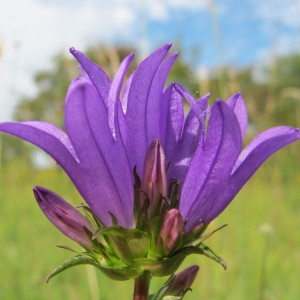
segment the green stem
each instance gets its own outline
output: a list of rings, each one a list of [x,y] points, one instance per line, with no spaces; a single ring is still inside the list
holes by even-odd
[[[146,271],[142,274],[142,275],[134,280],[134,291],[133,300],[147,300],[148,298],[149,289],[151,277],[150,272]]]

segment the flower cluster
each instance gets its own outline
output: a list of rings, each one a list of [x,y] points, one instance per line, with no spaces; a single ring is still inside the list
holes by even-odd
[[[33,143],[47,152],[68,175],[87,204],[82,206],[84,215],[53,192],[41,187],[34,187],[35,197],[42,210],[51,222],[64,234],[84,247],[85,251],[53,272],[50,277],[70,266],[85,263],[93,264],[110,277],[121,280],[139,277],[145,270],[155,276],[173,274],[186,256],[192,253],[203,254],[225,265],[224,261],[202,243],[211,234],[203,235],[207,225],[223,211],[247,181],[265,160],[276,151],[288,144],[300,139],[299,129],[283,126],[272,128],[262,133],[243,149],[242,147],[247,128],[247,111],[241,94],[235,94],[226,101],[216,100],[212,106],[208,105],[209,94],[196,100],[182,85],[172,83],[165,88],[167,76],[178,54],[174,53],[166,57],[171,45],[167,44],[148,56],[125,81],[126,74],[134,55],[130,54],[124,59],[112,81],[101,68],[92,62],[82,53],[71,47],[71,52],[80,64],[82,75],[71,83],[66,97],[65,112],[65,132],[51,124],[35,121],[18,123],[10,122],[0,124],[0,130]],[[185,116],[183,98],[191,108]]]

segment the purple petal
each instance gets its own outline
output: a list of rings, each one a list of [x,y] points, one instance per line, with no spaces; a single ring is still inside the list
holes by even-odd
[[[243,139],[246,133],[248,125],[248,115],[246,106],[241,94],[242,93],[237,93],[229,98],[226,102],[233,110],[236,116],[239,123],[240,128],[241,132],[242,139]]]
[[[83,229],[84,227],[92,233],[95,233],[93,228],[87,219],[72,206],[56,194],[42,187],[35,187],[33,191],[38,204],[43,212],[46,216],[60,231],[71,239],[77,242],[87,248],[91,248],[92,244],[90,240]]]
[[[184,119],[184,112],[182,96],[178,92],[174,87],[174,84],[171,84],[164,92],[162,97],[161,104],[161,111],[160,128],[161,132],[160,135],[163,147],[164,147],[166,157],[166,161],[168,164],[171,160],[177,143],[181,136]]]
[[[125,83],[124,86],[121,98],[122,109],[125,114],[126,114],[127,110],[128,102],[128,97],[134,73],[132,73],[128,78]]]
[[[222,101],[216,101],[212,108],[208,126],[208,130],[206,139],[204,145],[199,145],[190,164],[182,189],[180,208],[183,217],[187,219],[188,223],[187,231],[197,224],[202,219],[208,223],[213,219],[222,203],[216,203],[215,198],[224,192],[220,187],[229,177],[233,166],[240,152],[242,144],[240,130],[236,116],[228,105]]]
[[[171,165],[169,171],[169,178],[175,178],[183,182],[185,175],[190,163],[192,157],[199,143],[202,145],[203,144],[205,131],[204,124],[208,108],[208,99],[210,95],[208,94],[199,99],[196,103],[198,107],[201,111],[201,117],[202,119],[200,123],[198,116],[199,114],[199,109],[197,115],[193,109],[191,109],[185,121],[181,139],[176,146],[175,151],[173,149],[173,156],[171,160]]]
[[[133,76],[128,95],[128,102],[126,116],[126,121],[128,126],[127,143],[126,147],[130,158],[132,168],[136,165],[138,174],[142,174],[143,166],[144,161],[148,145],[147,140],[146,116],[147,112],[147,104],[151,90],[152,82],[156,72],[161,64],[171,45],[167,44],[154,52],[139,65]]]
[[[120,98],[120,93],[122,86],[123,80],[130,64],[132,60],[134,57],[134,53],[132,53],[126,57],[122,62],[111,84],[108,96],[108,107],[109,125],[113,135],[115,139],[116,137],[116,125],[117,107],[117,102]]]
[[[66,130],[78,155],[80,162],[80,169],[77,176],[71,178],[84,198],[91,208],[100,219],[107,224],[111,224],[111,219],[108,212],[113,213],[121,226],[132,227],[133,201],[133,181],[125,150],[122,143],[122,139],[115,140],[112,135],[108,123],[108,117],[105,107],[98,94],[94,86],[88,79],[83,78],[79,78],[71,84],[67,97],[65,112]]]
[[[202,127],[203,128],[205,127],[204,123],[206,116],[207,113],[206,108],[204,111],[195,100],[191,94],[182,86],[178,84],[175,84],[175,87],[180,94],[187,100],[194,112],[197,116],[198,117]],[[209,95],[206,95],[207,99],[208,99]]]
[[[160,133],[161,131],[161,120],[164,120],[167,116],[163,114],[161,108],[163,91],[167,77],[174,62],[179,53],[175,52],[165,59],[165,60],[161,65],[155,75],[153,79],[150,91],[148,98],[149,100],[147,103],[147,112],[146,116],[147,120],[147,143],[149,144],[157,138],[161,139]]]
[[[237,188],[240,189],[264,161],[274,153],[283,147],[295,141],[300,139],[300,134],[299,130],[291,127],[285,126],[280,126],[269,129],[263,132],[253,139],[251,143],[246,146],[239,156],[234,167],[232,171],[232,176],[231,181],[234,182]]]
[[[75,57],[80,64],[83,69],[89,77],[97,89],[102,99],[105,103],[107,106],[107,98],[109,91],[111,82],[109,78],[105,72],[96,64],[89,59],[89,58],[79,51],[72,47],[70,50],[71,54]]]
[[[41,148],[42,149],[55,159],[57,163],[61,166],[68,172],[78,164],[78,157],[70,141],[68,135],[59,128],[51,124],[44,122],[33,121],[29,122],[19,122],[21,123],[12,122],[0,123],[0,131],[16,136],[29,142]]]
[[[221,182],[216,186],[216,192],[205,196],[203,201],[206,201],[212,204],[212,212],[208,214],[206,221],[209,222],[219,215],[228,205],[240,190],[246,182],[264,161],[275,152],[288,144],[300,139],[300,134],[299,129],[281,126],[283,127],[275,127],[264,132],[255,138],[241,153],[233,169],[234,171],[232,175],[228,179]]]

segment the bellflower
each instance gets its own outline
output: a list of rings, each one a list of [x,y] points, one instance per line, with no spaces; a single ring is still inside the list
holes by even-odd
[[[80,64],[82,76],[73,80],[67,93],[65,105],[65,131],[51,124],[36,121],[22,122],[8,122],[0,124],[1,131],[31,142],[47,152],[68,175],[87,204],[84,210],[94,218],[94,228],[81,214],[77,215],[58,195],[40,188],[35,188],[35,195],[44,213],[63,233],[90,250],[86,263],[94,264],[106,274],[115,279],[136,278],[149,271],[153,276],[165,276],[173,273],[187,254],[196,253],[203,254],[225,265],[225,263],[202,243],[211,234],[203,235],[206,226],[223,211],[247,181],[266,159],[276,151],[300,138],[299,129],[285,126],[274,127],[259,134],[246,148],[242,147],[248,124],[246,107],[241,94],[235,94],[226,101],[216,100],[212,106],[208,106],[208,94],[196,100],[182,85],[172,83],[166,87],[166,79],[177,56],[177,52],[166,57],[171,45],[167,44],[154,52],[144,60],[124,83],[126,73],[134,56],[130,54],[124,59],[112,81],[101,68],[92,62],[82,53],[71,47],[70,51]],[[62,211],[61,206],[71,213],[71,219],[58,218]],[[189,103],[190,111],[184,114],[183,98]],[[163,242],[167,242],[168,251],[163,251]],[[168,241],[165,232],[173,233]],[[70,222],[74,222],[74,228],[70,229]],[[78,238],[73,236],[77,230]]]

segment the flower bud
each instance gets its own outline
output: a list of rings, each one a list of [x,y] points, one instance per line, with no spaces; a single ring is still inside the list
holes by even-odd
[[[87,235],[84,229],[84,227],[92,233],[95,231],[87,219],[72,206],[55,193],[42,187],[35,187],[33,191],[38,204],[43,212],[46,216],[60,231],[71,239],[75,241],[80,244],[86,248],[90,249],[92,246],[91,240]]]
[[[141,187],[142,190],[149,199],[150,200],[150,204],[148,212],[151,214],[156,210],[159,200],[161,196],[165,197],[167,194],[167,179],[165,167],[165,157],[163,149],[160,141],[156,139],[151,144],[148,149],[145,160],[144,167],[144,172]],[[145,195],[140,198],[145,200]],[[143,206],[143,203],[140,204]]]
[[[173,249],[178,239],[184,231],[184,222],[182,217],[180,213],[177,209],[171,209],[166,213],[159,235],[161,238],[163,242],[163,250],[165,254],[166,254],[170,253]]]
[[[188,289],[190,289],[191,286],[194,281],[199,270],[199,268],[196,264],[187,268],[181,272],[177,274],[174,278],[170,283],[167,289],[164,294],[164,296],[184,296],[184,295]]]

